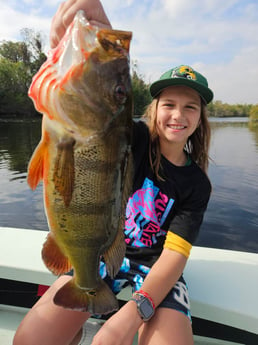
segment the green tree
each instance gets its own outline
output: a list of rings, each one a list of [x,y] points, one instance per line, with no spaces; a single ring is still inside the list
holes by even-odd
[[[1,98],[0,107],[0,114],[3,115],[26,115],[24,114],[30,115],[35,114],[34,108],[32,103],[28,97],[27,92],[30,81],[26,68],[22,62],[13,62],[9,60],[5,59],[0,59],[0,100]]]
[[[208,111],[208,115],[214,117],[248,117],[250,114],[251,105],[249,104],[237,104],[233,105],[225,103],[220,102],[222,101],[216,100],[218,101],[211,102],[207,107]]]
[[[43,51],[43,45],[45,40],[43,34],[27,28],[25,28],[21,30],[21,34],[23,38],[24,42],[29,52],[29,55],[30,59],[29,61],[30,71],[33,76],[39,69],[43,63],[46,59],[46,56]]]
[[[0,43],[0,96],[1,100],[0,105],[0,115],[24,115],[31,116],[37,114],[35,110],[32,102],[29,98],[27,93],[33,76],[37,71],[46,58],[46,57],[42,50],[42,36],[29,29],[23,29],[24,41],[20,42],[4,41]]]
[[[258,127],[258,104],[251,106],[250,115],[249,122],[250,126],[254,128]]]
[[[149,92],[149,85],[145,83],[143,77],[138,75],[137,70],[137,65],[138,64],[134,63],[133,68],[131,79],[132,79],[132,83],[134,102],[134,116],[136,117],[140,117],[144,113],[146,106],[150,103],[151,99],[151,96]]]
[[[14,63],[21,62],[27,62],[27,64],[30,60],[30,54],[25,43],[23,42],[22,42],[3,41],[0,46],[0,55],[1,57],[10,61]]]

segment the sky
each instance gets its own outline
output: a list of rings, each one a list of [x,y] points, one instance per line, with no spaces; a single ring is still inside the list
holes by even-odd
[[[183,64],[190,65],[208,79],[209,87],[214,91],[214,99],[231,104],[258,104],[258,0],[122,0],[101,0],[114,29],[133,31],[133,37],[130,50],[131,62],[137,65],[138,74],[148,83],[157,80],[162,73],[171,68]],[[0,41],[7,40],[16,41],[21,40],[20,29],[28,28],[42,33],[45,37],[45,54],[49,49],[48,40],[51,20],[61,2],[57,0],[0,0]]]

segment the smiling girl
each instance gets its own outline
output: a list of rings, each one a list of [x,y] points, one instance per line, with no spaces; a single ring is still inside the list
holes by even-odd
[[[129,283],[132,287],[133,294],[131,299],[105,323],[93,338],[92,345],[131,345],[138,330],[138,345],[192,345],[193,339],[188,290],[183,274],[192,246],[198,235],[211,192],[211,185],[207,176],[210,129],[206,113],[206,105],[213,99],[213,93],[209,88],[206,78],[189,66],[181,65],[168,71],[149,87],[153,99],[144,116],[144,121],[134,122],[132,151],[134,160],[134,169],[133,192],[127,203],[124,231],[127,248],[123,264],[114,280],[107,275],[104,262],[100,263],[100,272],[102,277],[116,294]],[[65,276],[59,278],[47,291],[31,310],[22,322],[15,336],[13,345],[41,345],[88,344],[87,324],[85,322],[90,314],[63,309],[53,303],[53,297],[58,289],[65,284],[71,277]],[[106,18],[99,0],[68,0],[59,10],[54,19],[54,23],[61,22],[62,16],[72,18],[79,8],[92,13],[98,13],[99,17],[94,19]],[[52,37],[61,37],[57,33],[59,25],[53,25]],[[109,24],[105,19],[105,26]]]

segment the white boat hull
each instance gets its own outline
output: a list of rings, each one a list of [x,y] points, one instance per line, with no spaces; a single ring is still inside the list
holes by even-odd
[[[258,254],[209,248],[193,247],[184,275],[189,287],[193,320],[193,327],[195,334],[195,344],[224,344],[235,344],[258,345]],[[0,279],[36,284],[51,285],[56,278],[47,269],[41,259],[41,249],[47,235],[46,231],[24,229],[6,228],[0,228]],[[28,309],[6,304],[0,301],[0,345],[10,345],[15,330]],[[130,298],[130,292],[127,288],[118,297],[123,300]]]

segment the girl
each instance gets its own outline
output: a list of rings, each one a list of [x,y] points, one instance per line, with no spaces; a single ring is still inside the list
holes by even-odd
[[[193,344],[189,299],[187,287],[182,274],[193,244],[197,237],[210,196],[211,186],[207,176],[210,130],[206,114],[206,104],[212,100],[213,96],[206,79],[199,73],[188,66],[183,65],[169,70],[149,87],[153,99],[144,116],[144,121],[134,122],[133,135],[134,177],[132,194],[127,203],[124,232],[127,246],[126,256],[115,280],[107,276],[104,263],[100,264],[100,273],[116,294],[125,285],[131,284],[134,292],[131,299],[103,325],[92,341],[92,345],[131,345],[138,330],[138,344],[159,345],[167,344],[188,345]],[[66,310],[53,304],[54,293],[71,278],[63,275],[52,285],[26,316],[19,327],[14,339],[14,345],[44,345],[85,344],[85,329],[84,324],[90,315],[86,313]],[[110,26],[99,0],[69,0],[62,5],[54,18],[52,26],[52,46],[57,44],[67,26],[78,9],[84,9],[89,19],[98,25]]]

